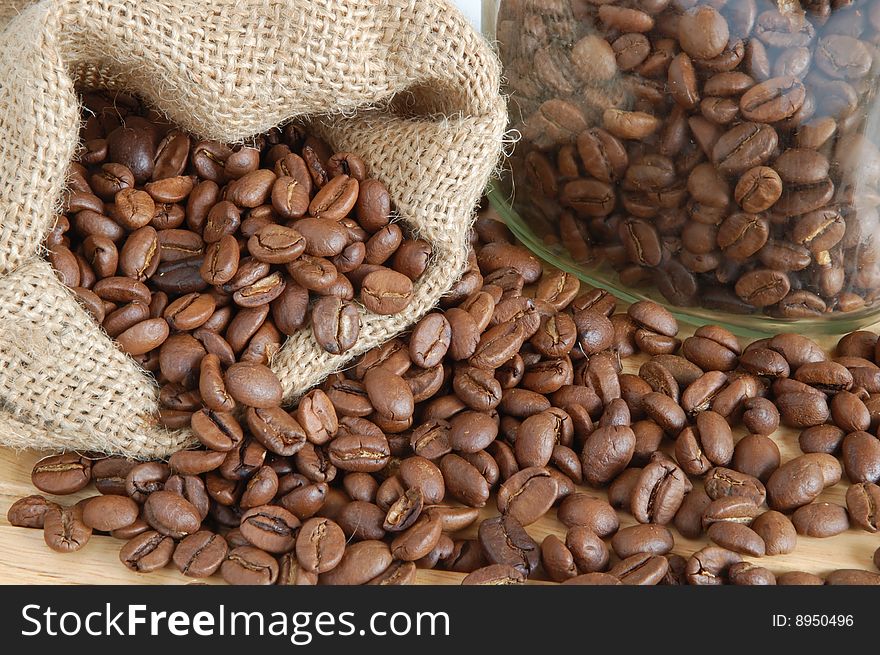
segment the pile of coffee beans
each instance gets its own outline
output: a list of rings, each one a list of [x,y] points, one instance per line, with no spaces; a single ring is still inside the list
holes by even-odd
[[[418,567],[462,572],[465,584],[519,584],[528,578],[575,584],[879,584],[880,574],[869,569],[871,553],[865,553],[865,570],[839,569],[822,578],[804,571],[777,575],[757,558],[793,552],[799,535],[830,538],[852,527],[878,532],[880,499],[880,345],[877,334],[859,331],[841,339],[834,359],[803,335],[783,334],[741,348],[735,336],[719,326],[704,326],[682,341],[675,318],[662,306],[643,301],[616,313],[616,299],[559,270],[545,269],[498,221],[483,215],[474,226],[470,268],[439,309],[422,318],[409,333],[368,352],[349,370],[332,376],[288,412],[280,408],[277,382],[266,367],[243,362],[220,374],[217,359],[206,353],[198,364],[203,384],[188,392],[193,404],[192,429],[206,448],[176,453],[166,463],[69,453],[38,461],[31,477],[38,490],[53,495],[79,492],[92,484],[99,493],[68,507],[39,495],[20,500],[8,510],[10,524],[43,529],[47,544],[56,551],[78,551],[96,531],[121,539],[120,561],[132,571],[149,572],[171,565],[187,576],[201,578],[219,573],[226,582],[256,584],[404,584],[413,582]],[[800,429],[801,456],[784,462],[771,436],[780,424]],[[555,514],[566,538],[549,535],[539,544],[525,528]],[[847,476],[846,507],[822,501],[821,493]],[[678,535],[703,541],[704,547],[686,557],[675,552]],[[638,372],[623,372],[622,361],[638,355]],[[213,408],[217,398],[229,398],[229,407]],[[627,513],[637,524],[620,527]]]
[[[497,33],[510,87],[514,123],[524,137],[512,161],[514,206],[551,248],[561,243],[578,265],[607,264],[614,268],[623,287],[655,286],[671,303],[741,313],[765,313],[775,317],[800,318],[857,310],[875,302],[880,292],[880,154],[873,132],[880,23],[880,3],[869,0],[819,0],[783,2],[771,0],[503,0]]]
[[[332,153],[328,145],[292,124],[235,147],[191,138],[131,97],[119,94],[94,93],[85,95],[82,156],[70,169],[65,207],[46,241],[50,263],[110,336],[146,369],[157,373],[162,384],[163,418],[170,427],[188,426],[190,414],[204,402],[214,411],[229,412],[236,402],[278,404],[281,389],[274,379],[262,392],[253,385],[271,375],[264,366],[278,350],[283,339],[310,325],[317,341],[325,351],[340,355],[356,344],[360,328],[360,313],[355,298],[367,309],[378,314],[396,314],[410,303],[414,282],[424,272],[432,247],[423,240],[409,238],[399,223],[393,221],[390,197],[382,182],[368,177],[364,162],[354,153]]]

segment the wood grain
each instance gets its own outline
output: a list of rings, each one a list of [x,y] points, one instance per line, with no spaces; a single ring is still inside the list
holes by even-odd
[[[182,584],[223,582],[216,576],[208,581],[195,581],[181,575],[172,567],[150,574],[133,574],[118,562],[118,551],[122,542],[107,536],[94,536],[83,550],[72,554],[56,554],[44,544],[41,531],[12,527],[6,519],[7,509],[16,499],[36,492],[30,482],[30,472],[34,463],[46,453],[20,452],[0,448],[0,583],[17,584],[45,583],[122,584]],[[852,528],[844,534],[825,539],[799,537],[795,553],[754,560],[776,573],[799,570],[820,574],[843,568],[873,569],[872,554],[880,545],[880,535]],[[550,533],[565,539],[565,528],[551,512],[526,530],[539,542]],[[797,431],[782,427],[773,436],[785,461],[801,454],[797,444]],[[419,570],[417,584],[458,584],[464,575],[450,572]],[[688,540],[677,534],[674,552],[686,557],[709,542]],[[820,500],[845,505],[844,496],[848,485],[845,480],[823,493]],[[626,372],[637,372],[645,357],[633,357],[624,361]],[[95,493],[93,489],[87,489],[77,495],[54,499],[67,504]],[[635,521],[629,514],[621,514],[621,526],[634,525]],[[579,490],[597,497],[605,497],[603,490],[584,488]],[[818,339],[825,348],[833,349],[836,338]],[[486,517],[497,514],[493,500],[483,512]],[[469,538],[476,536],[475,527],[455,536]],[[734,432],[740,438],[746,433],[740,428]],[[692,330],[684,325],[681,338]]]

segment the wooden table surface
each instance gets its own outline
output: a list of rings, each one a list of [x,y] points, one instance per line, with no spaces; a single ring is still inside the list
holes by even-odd
[[[123,542],[107,536],[94,535],[84,549],[72,555],[52,552],[43,541],[42,531],[12,527],[6,519],[7,509],[17,498],[37,492],[30,482],[30,473],[34,463],[44,454],[30,451],[18,452],[0,447],[0,583],[188,584],[194,581],[181,575],[171,565],[159,573],[137,574],[129,571],[118,562],[118,551]],[[827,539],[798,537],[797,549],[791,554],[757,559],[746,557],[749,561],[757,561],[777,574],[793,570],[802,570],[822,575],[839,568],[857,568],[873,570],[872,554],[880,545],[880,536],[851,527],[846,533]],[[555,534],[564,539],[566,530],[552,512],[525,529],[539,543],[547,534]],[[773,436],[785,461],[801,454],[797,442],[797,431],[781,427]],[[420,570],[416,578],[419,584],[458,584],[464,575],[442,571]],[[683,539],[673,528],[675,535],[675,553],[686,556],[710,542]],[[819,500],[845,505],[844,496],[848,484],[845,480],[825,491]],[[636,372],[646,357],[636,356],[623,361],[626,372]],[[90,487],[74,496],[60,497],[56,501],[67,504],[96,492]],[[837,338],[816,338],[825,348],[833,349]],[[583,488],[579,491],[598,497],[605,497],[603,490]],[[636,521],[628,514],[621,514],[621,526],[633,525]],[[487,516],[497,514],[492,499],[483,513]],[[475,537],[476,529],[472,528],[455,537]],[[686,336],[694,329],[683,324],[680,337]],[[746,433],[738,427],[734,432],[738,440]],[[209,583],[223,583],[216,575]]]

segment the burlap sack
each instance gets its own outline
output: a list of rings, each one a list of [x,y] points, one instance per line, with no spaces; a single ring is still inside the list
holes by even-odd
[[[0,442],[17,447],[93,450],[142,458],[166,456],[191,440],[187,432],[169,432],[156,425],[157,389],[153,379],[120,351],[55,276],[40,251],[62,196],[65,170],[77,147],[79,109],[75,88],[110,86],[139,94],[187,130],[203,137],[236,142],[299,116],[308,116],[314,128],[337,149],[360,153],[374,175],[385,182],[404,222],[434,246],[434,260],[416,287],[413,304],[399,316],[381,317],[364,311],[359,345],[343,357],[323,353],[308,330],[291,338],[273,363],[289,402],[358,355],[396,335],[429,310],[456,280],[466,265],[467,231],[474,207],[499,155],[507,115],[499,91],[500,69],[490,48],[447,0],[60,0],[43,2],[21,9],[25,2],[2,3],[0,17],[12,17],[0,38]]]

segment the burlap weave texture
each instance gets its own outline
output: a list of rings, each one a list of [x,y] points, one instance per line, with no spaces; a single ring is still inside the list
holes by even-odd
[[[414,302],[399,316],[381,317],[362,310],[362,334],[356,348],[340,357],[322,352],[308,329],[290,338],[272,364],[290,401],[360,354],[400,333],[431,308],[456,280],[466,265],[467,233],[475,205],[499,157],[507,117],[499,90],[500,69],[490,48],[447,0],[56,0],[31,5],[18,1],[0,3],[0,27],[11,17],[0,37],[0,443],[17,447],[94,450],[143,458],[165,456],[191,440],[187,432],[170,432],[156,425],[157,389],[151,377],[124,355],[55,277],[40,247],[61,203],[66,168],[76,152],[79,126],[78,88],[106,86],[136,93],[184,128],[202,137],[237,143],[293,118],[304,119],[337,149],[357,152],[389,189],[403,222],[434,247],[433,261],[416,286]]]

